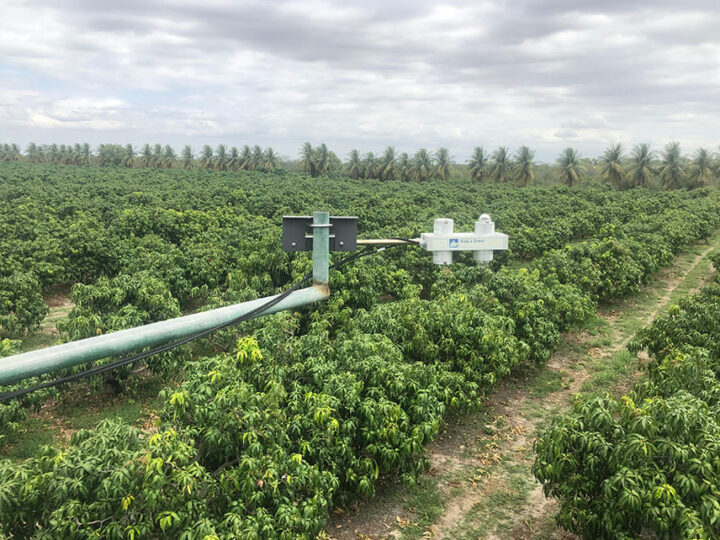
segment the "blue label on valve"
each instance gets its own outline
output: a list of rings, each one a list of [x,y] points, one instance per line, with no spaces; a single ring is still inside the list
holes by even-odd
[[[449,238],[449,249],[455,249],[459,248],[459,240],[455,238],[451,238],[450,240]]]

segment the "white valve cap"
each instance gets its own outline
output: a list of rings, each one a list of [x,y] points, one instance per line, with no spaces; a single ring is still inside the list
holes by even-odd
[[[495,229],[495,225],[488,214],[482,214],[478,220],[475,224],[475,233],[485,235],[493,233]]]
[[[434,220],[434,234],[449,234],[453,232],[454,228],[454,220],[449,218],[439,218]]]

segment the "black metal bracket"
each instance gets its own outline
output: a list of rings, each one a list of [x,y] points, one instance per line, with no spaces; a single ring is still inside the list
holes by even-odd
[[[313,247],[313,228],[318,226],[313,224],[313,216],[283,216],[282,249],[287,252],[311,251]],[[330,228],[329,247],[331,251],[355,251],[357,247],[357,217],[349,216],[330,216],[330,224],[321,226]]]

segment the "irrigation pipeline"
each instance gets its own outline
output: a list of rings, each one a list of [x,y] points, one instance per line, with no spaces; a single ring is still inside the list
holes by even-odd
[[[85,371],[42,383],[29,387],[6,392],[0,394],[0,403],[12,400],[43,389],[59,386],[113,370],[126,365],[130,365],[154,355],[162,353],[201,338],[211,333],[243,322],[258,315],[274,306],[287,297],[293,292],[299,289],[301,285],[312,279],[312,271],[305,275],[289,289],[253,310],[227,322],[178,340],[105,364],[91,368]],[[358,259],[381,252],[388,248],[404,244],[398,244],[384,247],[372,247],[346,257],[328,268],[332,269],[338,269]],[[417,241],[397,238],[392,240],[402,241],[406,245],[417,245]]]

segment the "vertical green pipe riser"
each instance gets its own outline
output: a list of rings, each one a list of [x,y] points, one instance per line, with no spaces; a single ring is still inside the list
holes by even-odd
[[[317,227],[313,227],[313,280],[316,285],[327,285],[329,281],[329,237],[330,231],[328,226],[330,222],[328,212],[313,212],[313,225],[321,225]]]

